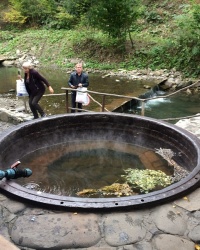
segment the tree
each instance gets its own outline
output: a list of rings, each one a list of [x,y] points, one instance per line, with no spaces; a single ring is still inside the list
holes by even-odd
[[[92,0],[66,0],[66,2],[65,7],[66,7],[68,12],[76,18],[80,20],[82,16],[86,15],[91,6],[92,2]]]
[[[117,39],[119,43],[121,43],[125,42],[127,33],[134,22],[137,20],[138,16],[138,11],[139,1],[137,0],[125,0],[121,1],[117,0],[98,0],[100,1],[91,0],[92,2],[91,6],[92,6],[88,12],[88,18],[90,25],[103,31],[109,34],[112,38]]]
[[[175,43],[176,55],[177,59],[176,60],[177,68],[182,70],[183,72],[184,70],[194,75],[199,75],[200,73],[200,5],[194,3],[185,8],[184,13],[176,18],[177,28],[174,32],[174,40],[177,42]]]
[[[57,8],[55,1],[53,0],[35,0],[34,2],[31,0],[9,0],[9,2],[11,6],[10,14],[14,13],[18,13],[19,21],[20,23],[21,19],[25,19],[27,23],[36,24],[43,24],[51,17],[55,14],[56,6]],[[12,18],[10,15],[10,20],[11,22]],[[17,22],[17,19],[15,19],[15,22]],[[9,16],[8,13],[7,16]]]

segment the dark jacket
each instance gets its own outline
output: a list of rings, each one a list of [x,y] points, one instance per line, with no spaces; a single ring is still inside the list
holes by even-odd
[[[35,95],[39,92],[45,92],[45,84],[48,88],[50,86],[49,82],[41,75],[34,69],[30,69],[29,72],[29,80],[27,83],[27,75],[25,72],[24,80],[26,89],[29,95]]]
[[[68,84],[71,88],[71,85],[75,86],[77,88],[79,83],[82,83],[83,87],[88,87],[89,85],[88,75],[84,72],[83,71],[79,77],[77,73],[75,72],[77,71],[75,71],[71,73],[70,78]]]

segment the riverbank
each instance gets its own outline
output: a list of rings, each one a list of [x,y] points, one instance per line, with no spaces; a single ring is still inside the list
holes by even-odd
[[[102,78],[113,77],[123,77],[129,80],[138,80],[151,81],[149,82],[156,81],[163,84],[159,84],[160,90],[170,90],[174,91],[191,85],[199,80],[192,78],[185,78],[181,72],[174,69],[169,70],[165,69],[153,70],[149,68],[145,69],[138,69],[130,70],[123,68],[116,67],[115,69],[110,69],[104,70],[100,68],[90,68],[88,62],[83,60],[79,58],[75,58],[67,59],[68,63],[64,62],[60,66],[53,64],[52,65],[46,64],[41,64],[40,57],[35,55],[34,48],[31,48],[32,53],[24,51],[17,50],[15,54],[11,54],[7,56],[0,55],[0,65],[7,67],[17,67],[20,71],[24,62],[28,61],[36,68],[48,68],[49,70],[53,69],[54,70],[59,69],[59,73],[63,72],[68,75],[69,75],[74,68],[76,63],[81,62],[83,63],[85,71],[90,74],[100,73],[102,76]],[[194,85],[196,92],[199,91],[200,83]],[[143,88],[150,89],[151,87],[146,84]],[[69,64],[72,67],[68,68]]]
[[[8,96],[6,97],[0,97],[0,121],[5,123],[5,126],[8,126],[8,124],[15,125],[19,124],[19,123],[27,121],[33,119],[31,112],[25,112],[26,107],[29,111],[28,103],[26,97],[15,98],[11,98]]]

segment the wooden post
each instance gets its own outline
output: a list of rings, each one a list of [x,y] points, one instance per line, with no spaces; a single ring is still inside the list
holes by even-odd
[[[69,112],[69,108],[68,99],[69,101],[68,94],[68,90],[66,90],[66,110],[68,114]]]
[[[103,95],[102,102],[102,112],[106,111],[105,110],[105,95]]]
[[[26,102],[27,100],[25,96],[22,97],[23,99],[25,110],[25,112],[28,113],[27,106]]]
[[[144,116],[145,110],[145,101],[142,101],[141,115]]]

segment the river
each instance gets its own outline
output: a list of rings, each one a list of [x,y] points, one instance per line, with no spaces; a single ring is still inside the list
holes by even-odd
[[[169,98],[164,98],[148,101],[145,105],[145,115],[153,118],[164,119],[171,117],[181,117],[193,115],[200,113],[200,94],[188,95],[182,92]],[[114,76],[110,77],[105,77],[101,74],[89,73],[89,90],[99,92],[121,95],[136,97],[146,92],[144,85],[154,86],[160,81],[156,80],[153,82],[148,82],[144,80],[131,80],[127,78]],[[41,103],[48,115],[57,114],[61,114],[66,112],[65,101],[65,92],[60,88],[64,87],[68,87],[69,72],[58,70],[40,69],[39,71],[51,84],[56,94],[62,93],[64,95],[50,96],[42,97]],[[13,67],[0,67],[0,94],[3,95],[10,93],[11,97],[16,99],[16,93],[11,91],[16,89],[16,84],[17,68]],[[110,111],[119,106],[128,99],[124,98],[106,97],[106,108]],[[91,100],[89,105],[84,108],[93,111],[99,111],[101,110],[97,103]],[[92,96],[97,102],[102,103],[102,96],[91,94]],[[140,109],[137,109],[136,114],[140,114]],[[133,110],[131,106],[129,110]],[[47,90],[46,94],[48,94]]]

